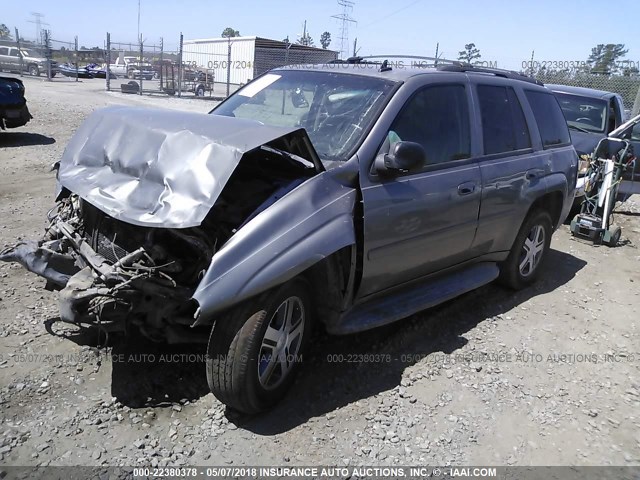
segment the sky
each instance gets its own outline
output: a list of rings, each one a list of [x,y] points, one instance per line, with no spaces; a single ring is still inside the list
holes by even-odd
[[[624,43],[629,50],[626,59],[640,63],[640,38],[635,27],[624,18],[640,19],[640,0],[618,0],[615,4],[591,0],[544,0],[522,3],[500,0],[450,0],[437,2],[432,0],[356,0],[350,15],[358,22],[349,27],[349,43],[352,51],[354,38],[358,39],[359,55],[392,54],[434,56],[437,43],[441,57],[455,59],[467,43],[475,43],[484,60],[496,61],[501,68],[519,69],[533,54],[536,61],[585,61],[594,46],[600,43]],[[332,17],[343,12],[336,0],[252,0],[228,2],[205,0],[140,0],[141,10],[140,30],[147,43],[157,43],[162,36],[167,49],[176,49],[181,31],[186,39],[219,37],[224,27],[231,27],[248,36],[258,36],[280,40],[288,36],[292,40],[302,33],[304,20],[317,46],[322,32],[329,31],[332,37],[330,48],[339,50],[340,22]],[[74,36],[78,36],[80,45],[104,47],[107,30],[113,41],[134,42],[137,36],[138,0],[23,0],[19,1],[4,1],[0,14],[0,21],[13,30],[16,26],[24,38],[35,38],[36,29],[31,12],[42,12],[54,39],[73,42]]]

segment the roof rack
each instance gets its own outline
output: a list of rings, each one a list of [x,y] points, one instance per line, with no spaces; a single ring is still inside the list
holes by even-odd
[[[391,70],[394,64],[388,60],[399,59],[421,60],[421,64],[413,64],[412,66],[421,68],[426,67],[434,67],[441,71],[460,72],[466,72],[490,74],[500,77],[519,80],[543,86],[545,85],[537,79],[515,71],[503,69],[477,66],[463,61],[423,56],[407,55],[372,55],[368,56],[358,56],[350,57],[345,60],[339,59],[331,61],[330,63],[363,64],[371,64],[380,65],[383,71]]]
[[[366,63],[373,64],[383,63],[384,60],[397,59],[406,59],[426,61],[432,62],[429,64],[422,64],[419,66],[424,66],[451,65],[458,65],[462,66],[465,64],[459,61],[433,57],[410,55],[371,55],[367,56],[355,56],[341,61],[345,63],[356,64]],[[380,59],[380,61],[370,61],[370,60]]]
[[[484,67],[479,67],[469,64],[460,64],[458,65],[445,65],[438,67],[440,71],[463,72],[467,72],[491,74],[500,77],[519,80],[543,86],[545,84],[534,78],[518,72],[510,70]]]

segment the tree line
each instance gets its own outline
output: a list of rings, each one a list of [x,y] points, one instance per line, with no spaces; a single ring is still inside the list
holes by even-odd
[[[544,62],[540,62],[540,66],[537,66],[536,61],[530,62],[530,68],[523,72],[534,76],[541,75],[557,75],[573,73],[583,73],[608,76],[614,75],[631,76],[636,76],[639,72],[637,62],[626,61],[624,58],[629,50],[625,48],[625,44],[599,44],[592,48],[589,57],[581,64],[577,68],[567,69],[552,69],[546,66]],[[471,64],[478,63],[481,58],[481,53],[474,43],[465,44],[463,51],[459,51],[457,60]]]
[[[314,47],[315,45],[314,41],[309,32],[305,32],[299,37],[295,43],[301,45]],[[327,49],[331,42],[331,36],[330,32],[326,31],[321,34],[319,41],[323,49]],[[231,38],[240,36],[240,32],[231,27],[226,27],[222,32],[221,36],[225,38]],[[289,43],[289,39],[287,36],[282,42]]]

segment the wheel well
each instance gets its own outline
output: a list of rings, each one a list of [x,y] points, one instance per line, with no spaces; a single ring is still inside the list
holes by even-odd
[[[553,229],[555,230],[559,224],[563,203],[563,194],[559,191],[554,191],[544,195],[535,200],[527,212],[527,216],[532,212],[539,209],[547,212],[551,215]]]
[[[352,266],[352,251],[355,246],[348,246],[338,251],[312,266],[302,274],[310,282],[312,289],[313,309],[316,313],[318,320],[325,325],[329,325],[338,321],[342,311],[342,305],[349,288],[349,278]]]

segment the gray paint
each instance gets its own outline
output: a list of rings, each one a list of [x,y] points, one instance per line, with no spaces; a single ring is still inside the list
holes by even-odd
[[[209,268],[193,296],[200,306],[202,319],[292,278],[320,260],[342,248],[355,243],[353,212],[356,196],[356,188],[344,185],[334,177],[340,176],[340,168],[335,168],[330,171],[321,173],[305,182],[267,209],[259,214],[238,231],[213,258]]]
[[[537,126],[522,89],[546,91],[542,86],[488,75],[440,73],[408,76],[374,126],[371,133],[358,152],[364,211],[363,274],[356,302],[363,302],[400,284],[414,281],[436,274],[443,269],[489,254],[507,254],[529,209],[536,199],[550,192],[559,191],[564,202],[560,221],[567,215],[573,198],[577,164],[576,152],[571,144],[544,150]],[[372,165],[396,116],[415,91],[424,85],[466,84],[471,113],[472,159],[441,164],[422,172],[384,178],[372,173]],[[484,156],[481,119],[474,87],[478,83],[514,87],[524,109],[532,143],[531,149],[505,154]],[[475,184],[474,194],[460,196],[458,186]]]
[[[132,223],[160,227],[197,225],[208,211],[244,153],[283,136],[300,136],[308,147],[307,158],[315,161],[318,172],[251,219],[217,252],[193,296],[201,308],[196,324],[214,319],[222,311],[298,275],[322,259],[347,246],[355,246],[350,284],[356,286],[343,303],[342,320],[348,322],[349,312],[361,306],[368,315],[384,315],[384,310],[365,308],[367,301],[387,295],[389,302],[404,286],[466,269],[478,262],[494,262],[504,259],[526,215],[535,200],[550,192],[561,192],[564,216],[571,206],[575,184],[577,157],[572,145],[543,149],[536,124],[522,89],[545,90],[530,83],[483,74],[423,71],[379,73],[342,65],[337,71],[396,79],[398,87],[353,157],[344,163],[332,162],[326,172],[321,168],[304,131],[266,127],[255,122],[225,117],[119,108],[96,114],[82,127],[71,142],[60,167],[62,184],[113,216]],[[382,178],[371,167],[399,110],[419,87],[445,83],[466,85],[471,117],[471,158],[428,167],[419,172]],[[527,151],[487,156],[483,153],[482,129],[474,85],[479,82],[514,87],[522,103],[533,146]],[[453,294],[446,281],[432,291],[433,305]],[[495,277],[495,266],[488,265],[487,275],[479,275],[470,283],[481,284]],[[118,184],[140,189],[140,197],[127,195],[113,186]],[[410,307],[396,302],[395,319],[410,314]],[[201,175],[180,176],[183,162]],[[173,165],[165,164],[165,148],[175,152]],[[474,185],[472,194],[460,195],[459,185]],[[186,210],[197,201],[202,203],[196,213]],[[346,330],[355,331],[358,326],[344,324]],[[377,324],[382,319],[369,319],[369,325]],[[413,297],[411,305],[421,305],[421,301]],[[340,331],[339,321],[333,328]]]

